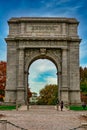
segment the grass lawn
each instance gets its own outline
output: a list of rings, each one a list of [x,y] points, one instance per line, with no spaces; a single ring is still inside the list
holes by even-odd
[[[16,109],[16,106],[5,106],[1,105],[0,108],[0,110],[11,110]]]
[[[70,106],[70,110],[78,111],[82,111],[87,110],[87,105],[85,109],[82,108],[82,106]]]

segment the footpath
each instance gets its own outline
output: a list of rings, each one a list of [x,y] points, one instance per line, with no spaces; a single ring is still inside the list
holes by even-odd
[[[58,112],[56,109],[56,107],[52,106],[49,107],[45,106],[41,107],[43,106],[32,106],[34,107],[30,106],[29,109],[30,110],[27,110],[27,106],[22,106],[17,112],[16,110],[10,111],[0,111],[0,114],[5,115],[1,117],[0,120],[6,120],[13,123],[14,124],[22,127],[28,130],[70,130],[78,127],[82,124],[80,123],[86,123],[87,121],[82,118],[81,117],[82,114],[86,114],[86,111],[79,111],[81,112],[72,111],[65,109],[62,111],[59,110]],[[81,129],[76,129],[79,130],[83,130]],[[8,129],[11,130],[11,128]],[[16,130],[15,128],[14,130]],[[19,130],[18,128],[17,130]]]

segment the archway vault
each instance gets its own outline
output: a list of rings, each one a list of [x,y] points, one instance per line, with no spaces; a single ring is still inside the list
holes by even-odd
[[[28,76],[28,70],[33,61],[37,60],[38,59],[48,59],[52,61],[55,65],[57,69],[58,73],[59,89],[59,100],[63,100],[65,104],[79,104],[81,103],[80,96],[79,75],[79,46],[80,40],[78,36],[77,31],[78,22],[76,19],[70,18],[13,18],[8,21],[9,25],[9,34],[7,38],[6,37],[7,47],[7,76],[6,87],[5,98],[5,102],[10,103],[15,103],[26,104],[27,100],[27,96]]]

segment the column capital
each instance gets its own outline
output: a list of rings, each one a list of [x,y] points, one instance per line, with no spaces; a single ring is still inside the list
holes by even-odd
[[[30,73],[28,71],[24,71],[24,73],[29,75]]]
[[[20,51],[24,51],[25,48],[23,47],[18,47],[17,50]]]
[[[61,73],[63,72],[59,71],[55,74],[60,75],[61,75]]]
[[[68,51],[68,49],[69,48],[66,47],[62,48],[62,51]]]

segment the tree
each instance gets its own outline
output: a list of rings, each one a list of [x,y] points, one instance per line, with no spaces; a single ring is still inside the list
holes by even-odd
[[[84,68],[80,67],[80,84],[81,96],[81,100],[86,102],[87,104],[87,67]]]
[[[31,92],[29,87],[27,88],[28,94],[28,98],[31,98],[32,96],[32,92]]]
[[[83,83],[86,79],[87,82],[87,67],[84,68],[80,67],[80,81],[82,82],[83,80]]]
[[[86,67],[84,68],[80,67],[80,86],[81,92],[86,93],[87,93],[87,68]]]
[[[86,93],[87,93],[87,81],[83,81],[85,82],[81,82],[80,85],[81,92]]]
[[[5,95],[5,91],[6,81],[6,62],[1,61],[0,64],[0,101],[3,101],[3,99]]]
[[[56,102],[58,95],[58,87],[59,86],[55,85],[49,84],[51,85],[46,85],[42,90],[41,88],[40,95],[38,98],[38,100],[37,104],[44,105],[55,105],[56,103]]]
[[[81,66],[80,69],[80,82],[84,81],[84,70]]]

